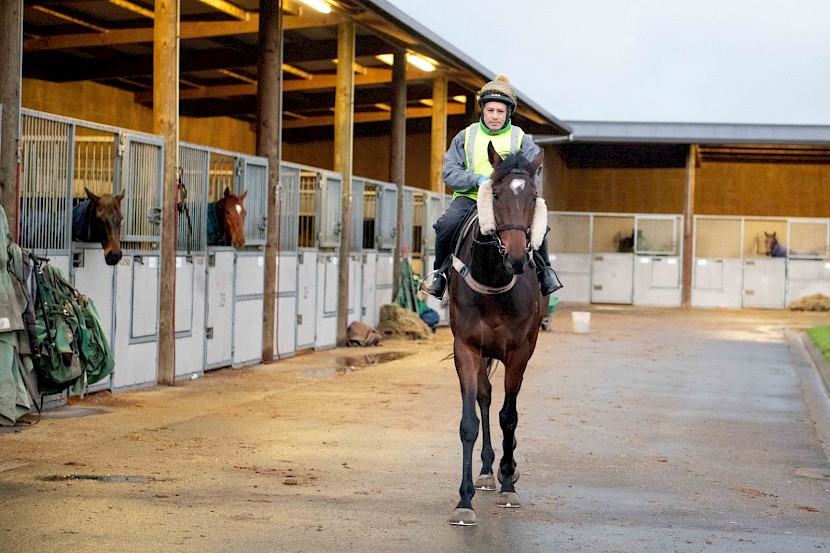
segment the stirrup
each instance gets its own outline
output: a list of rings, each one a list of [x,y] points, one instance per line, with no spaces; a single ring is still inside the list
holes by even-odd
[[[435,270],[425,275],[425,276],[420,285],[419,290],[424,292],[438,299],[442,299],[446,290],[447,284],[447,278],[442,270]],[[429,286],[425,285],[430,275],[434,275],[432,282]]]

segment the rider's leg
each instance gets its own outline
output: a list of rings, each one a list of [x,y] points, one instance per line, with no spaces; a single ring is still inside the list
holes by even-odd
[[[444,294],[447,283],[446,271],[449,266],[450,255],[458,232],[463,221],[475,205],[475,200],[464,196],[459,196],[453,199],[446,211],[433,226],[436,232],[435,257],[433,276],[433,281],[425,291],[430,294],[440,299]]]
[[[534,260],[536,267],[537,276],[539,280],[541,289],[542,295],[546,296],[563,287],[550,263],[546,237],[538,250],[534,251]]]

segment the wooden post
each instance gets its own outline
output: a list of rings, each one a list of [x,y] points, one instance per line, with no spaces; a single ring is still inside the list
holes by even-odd
[[[262,340],[262,359],[266,364],[274,361],[274,346],[277,334],[276,310],[277,280],[278,224],[277,199],[279,187],[281,152],[281,129],[282,29],[282,1],[260,0],[259,56],[258,65],[258,106],[257,155],[267,157],[269,166],[267,190],[267,229],[265,249],[263,319]]]
[[[393,290],[393,298],[397,296],[400,277],[403,243],[403,189],[405,181],[406,117],[407,92],[406,69],[406,52],[398,50],[394,54],[392,73],[391,143],[390,148],[390,181],[397,185],[397,210],[396,243],[393,266],[394,281]]]
[[[2,104],[2,117],[0,121],[0,202],[5,210],[12,237],[16,238],[18,207],[18,174],[20,139],[20,127],[22,48],[22,0],[2,0],[0,4],[0,76],[0,104]]]
[[[159,315],[158,384],[172,386],[175,382],[175,297],[177,238],[176,203],[177,195],[177,170],[179,125],[178,114],[179,44],[179,0],[155,0],[153,100],[153,133],[163,136],[165,146],[163,168],[162,216]]]
[[[444,186],[442,179],[443,160],[446,152],[447,132],[447,104],[448,82],[446,74],[440,72],[433,81],[433,103],[431,137],[430,168],[430,182],[431,190],[435,192],[444,193]]]
[[[682,274],[681,306],[685,308],[691,307],[693,259],[694,204],[695,187],[697,160],[697,145],[691,144],[687,161],[687,177],[684,207],[683,253]]]
[[[334,170],[342,175],[341,218],[338,272],[337,345],[346,345],[347,336],[349,295],[350,223],[351,188],[353,165],[354,83],[355,40],[356,30],[354,21],[346,21],[339,24],[338,31],[337,56],[338,60],[336,78],[334,122]]]

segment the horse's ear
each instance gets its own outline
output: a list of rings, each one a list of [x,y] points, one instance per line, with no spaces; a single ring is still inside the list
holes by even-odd
[[[501,163],[502,157],[498,153],[494,147],[491,140],[487,147],[489,161],[494,169]]]
[[[240,195],[238,197],[240,203],[244,200],[247,195],[247,190]]]
[[[114,199],[120,204],[124,197],[125,193],[125,189],[122,189],[118,194],[114,196]]]
[[[100,197],[95,194],[85,187],[84,189],[86,193],[88,198],[93,201],[96,202],[100,200]]]
[[[226,197],[226,198],[231,195],[230,189],[227,187],[225,187],[224,192],[224,197]]]
[[[532,173],[534,176],[542,165],[544,160],[544,154],[541,150],[534,158],[530,163],[531,165]]]

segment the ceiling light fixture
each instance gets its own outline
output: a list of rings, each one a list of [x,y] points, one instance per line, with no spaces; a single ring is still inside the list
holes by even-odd
[[[407,61],[412,65],[423,71],[427,72],[431,72],[435,70],[437,63],[429,58],[419,55],[421,54],[407,53]]]
[[[426,72],[430,72],[435,70],[437,65],[436,61],[416,53],[407,53],[407,61],[412,65]],[[384,54],[376,55],[375,58],[387,65],[393,66],[394,54]]]
[[[321,13],[327,14],[331,12],[331,6],[326,3],[322,0],[298,0],[302,3],[312,8]]]

